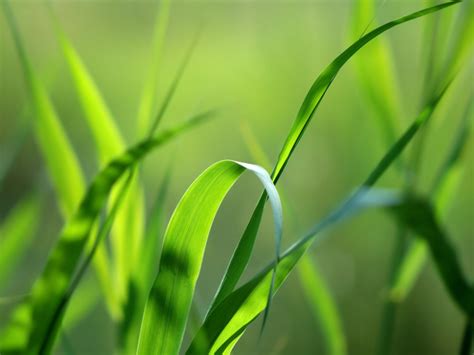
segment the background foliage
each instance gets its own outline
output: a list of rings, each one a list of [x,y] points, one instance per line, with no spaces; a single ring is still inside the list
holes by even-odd
[[[147,158],[137,178],[144,184],[122,181],[133,190],[120,213],[130,213],[133,223],[115,224],[111,241],[97,253],[112,254],[117,258],[102,263],[97,257],[74,293],[64,321],[66,326],[57,343],[58,352],[109,353],[129,333],[114,326],[122,311],[117,307],[128,291],[122,275],[134,275],[133,262],[125,262],[131,257],[138,260],[133,244],[122,245],[119,236],[139,233],[153,219],[155,235],[161,236],[175,206],[193,180],[212,163],[224,159],[254,162],[270,170],[305,95],[319,73],[347,46],[378,25],[425,7],[427,3],[387,1],[374,5],[369,2],[172,2],[168,19],[154,2],[53,2],[58,24],[45,3],[20,1],[11,3],[35,77],[24,82],[24,73],[6,17],[0,17],[1,64],[0,133],[1,150],[0,251],[0,327],[8,322],[7,314],[30,287],[45,263],[60,230],[99,168],[146,133],[147,110],[150,122],[168,93],[198,32],[199,36],[160,127],[172,127],[201,112],[217,108],[215,118],[174,139]],[[362,50],[343,67],[319,106],[317,113],[278,184],[284,207],[283,249],[292,244],[358,186],[451,74],[451,66],[461,69],[426,127],[405,152],[403,161],[411,162],[421,149],[415,182],[395,163],[379,182],[377,186],[432,194],[433,182],[460,131],[468,132],[473,120],[468,104],[473,98],[473,26],[456,27],[464,15],[472,23],[472,5],[464,3],[394,28]],[[274,299],[266,327],[259,341],[261,322],[254,322],[236,347],[235,353],[323,353],[326,342],[341,328],[349,353],[371,353],[382,346],[376,341],[383,330],[382,311],[390,294],[387,281],[398,239],[397,222],[384,210],[369,210],[324,232],[324,242],[317,243],[296,273],[291,275]],[[400,306],[391,331],[394,354],[446,354],[458,351],[465,318],[448,295],[431,257]],[[256,204],[261,188],[248,174],[230,192],[213,223],[184,344],[189,343],[215,293],[226,266]],[[474,197],[472,138],[464,133],[462,154],[451,174],[456,181],[436,198],[441,223],[455,246],[467,279],[474,279],[473,202]],[[48,105],[41,101],[43,88],[50,97],[79,161],[66,167],[68,151],[55,149],[62,136],[53,127],[40,134],[30,123],[38,119],[30,97],[29,85],[37,89],[36,99],[49,117]],[[274,259],[273,218],[268,207],[250,263],[242,280],[247,280]],[[71,187],[57,197],[47,171],[57,162],[59,174]],[[148,215],[158,203],[157,218],[143,220],[136,201],[144,196]],[[41,144],[59,156],[54,162],[44,161]],[[24,235],[23,246],[7,242],[6,235]],[[327,285],[329,294],[312,299],[318,284]],[[336,308],[340,316],[318,310],[314,302]],[[458,30],[465,34],[461,50],[452,44]],[[340,340],[332,338],[331,354],[341,353]],[[92,80],[101,94],[91,100]],[[15,259],[10,270],[1,264],[9,258]],[[83,65],[91,77],[80,75]],[[101,109],[103,99],[111,112]],[[61,43],[61,30],[67,38]],[[106,124],[115,121],[117,129]],[[81,97],[81,88],[89,94]]]

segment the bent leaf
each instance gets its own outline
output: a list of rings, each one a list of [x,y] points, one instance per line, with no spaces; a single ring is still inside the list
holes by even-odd
[[[230,351],[228,346],[236,343],[235,337],[241,335],[249,324],[255,319],[264,308],[265,303],[263,300],[265,296],[264,290],[268,290],[268,285],[271,280],[272,265],[269,265],[248,282],[228,295],[209,312],[202,326],[196,335],[188,350],[188,354],[199,354],[205,352],[213,352],[224,349]],[[283,254],[280,262],[277,266],[275,280],[275,292],[283,283],[298,261],[312,244],[319,233],[335,223],[340,221],[371,205],[381,206],[392,205],[397,202],[397,198],[370,198],[370,189],[401,154],[420,128],[429,120],[448,87],[446,87],[421,113],[408,128],[402,136],[395,142],[352,196],[345,201],[325,218],[311,229],[309,233],[298,241]]]
[[[210,115],[206,113],[198,116],[187,122],[165,132],[152,139],[143,141],[129,149],[118,158],[109,163],[94,179],[74,216],[68,222],[61,233],[57,243],[51,253],[44,270],[33,286],[31,295],[27,301],[19,305],[0,340],[0,352],[16,353],[21,352],[31,354],[48,351],[47,347],[53,345],[48,333],[56,309],[67,291],[93,226],[95,220],[104,206],[114,185],[123,174],[153,149],[165,143],[187,129],[207,119]]]
[[[282,211],[279,197],[268,173],[261,167],[254,165],[232,161],[221,161],[206,169],[193,183],[188,189],[178,204],[172,216],[165,233],[163,249],[160,262],[159,271],[147,301],[141,327],[137,354],[177,354],[179,351],[192,301],[195,286],[200,270],[209,233],[216,214],[226,194],[245,170],[249,170],[256,175],[266,189],[272,207],[275,227],[276,251],[278,261],[282,227]],[[267,295],[272,290],[268,287]]]
[[[387,23],[375,29],[362,37],[339,55],[318,77],[311,87],[304,100],[283,146],[272,174],[272,179],[276,184],[305,130],[324,95],[340,70],[349,59],[370,41],[389,29],[401,24],[443,9],[460,1],[453,1],[421,10]],[[256,207],[236,249],[233,254],[227,269],[209,310],[208,314],[234,289],[248,263],[259,228],[266,196],[263,194]],[[431,114],[431,109],[434,103],[444,94],[443,89],[429,104],[427,110],[418,117],[419,123],[414,124],[406,134],[404,139],[411,140],[411,135],[416,133],[419,127]],[[391,163],[390,156],[380,164]],[[372,176],[366,183],[371,183]],[[402,146],[407,142],[401,141]],[[375,176],[380,172],[374,171]],[[387,168],[381,165],[380,169]]]

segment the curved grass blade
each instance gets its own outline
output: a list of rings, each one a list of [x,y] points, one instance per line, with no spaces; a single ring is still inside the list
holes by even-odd
[[[349,59],[363,47],[372,40],[384,32],[396,26],[401,24],[446,8],[459,2],[460,1],[453,1],[419,11],[387,23],[375,29],[362,37],[344,51],[321,73],[313,84],[305,98],[283,146],[272,174],[272,178],[275,184],[276,184],[305,130],[324,95],[340,70]],[[233,255],[214,299],[208,313],[212,311],[235,287],[247,265],[251,255],[260,224],[261,218],[266,196],[263,194],[256,207]]]
[[[278,261],[282,229],[282,211],[278,193],[268,173],[259,166],[227,160],[216,163],[204,171],[190,186],[178,204],[171,218],[165,233],[163,249],[160,262],[159,271],[147,301],[141,327],[137,354],[177,354],[181,345],[195,287],[200,270],[207,240],[214,218],[225,196],[244,171],[248,170],[255,174],[265,188],[269,196],[274,216],[277,261]]]
[[[315,319],[319,320],[328,348],[326,350],[329,355],[342,355],[346,354],[346,343],[344,334],[336,306],[331,296],[328,292],[328,288],[324,280],[315,267],[309,255],[303,255],[298,265],[298,271],[306,298],[310,305]]]
[[[313,318],[317,321],[321,328],[324,335],[326,345],[329,354],[345,354],[345,338],[338,312],[336,307],[330,295],[330,291],[309,256],[303,256],[302,261],[298,269],[301,283],[307,299],[313,311]],[[241,132],[247,147],[252,156],[259,164],[262,163],[267,166],[270,166],[269,160],[254,134],[247,123],[241,123]],[[282,189],[280,189],[280,196],[283,203],[286,203],[288,213],[295,224],[296,216]],[[236,344],[243,332],[238,337],[233,340]],[[234,346],[229,344],[228,349]],[[264,323],[261,324],[263,329]]]
[[[11,210],[0,226],[0,288],[4,285],[16,263],[20,261],[22,256],[32,240],[39,223],[41,202],[37,193],[33,193],[26,198],[22,200],[14,207]]]
[[[150,140],[146,140],[134,146],[112,162],[96,176],[89,188],[78,210],[64,228],[55,247],[51,253],[46,266],[40,277],[36,281],[29,299],[18,307],[8,325],[4,335],[0,337],[0,352],[15,353],[21,352],[31,354],[38,353],[45,342],[49,342],[47,333],[49,325],[53,318],[54,312],[63,296],[67,292],[95,220],[104,206],[113,187],[123,174],[153,149],[165,143],[182,132],[208,119],[210,114],[206,113],[197,116],[191,120],[165,132]]]
[[[277,266],[275,281],[275,292],[280,287],[299,260],[311,245],[319,233],[335,223],[349,217],[360,210],[369,206],[372,201],[376,206],[385,205],[393,205],[397,200],[392,198],[384,199],[371,199],[364,198],[372,187],[400,155],[421,127],[426,124],[446,91],[447,86],[420,114],[397,141],[391,147],[354,194],[314,227],[311,231],[282,254],[281,261]],[[225,345],[238,334],[244,331],[247,326],[257,317],[264,308],[264,290],[268,290],[268,285],[272,277],[270,273],[272,268],[270,264],[248,282],[228,295],[210,311],[203,325],[196,335],[188,350],[188,354],[199,354],[205,352],[213,352]],[[202,344],[206,344],[206,348],[202,348]]]
[[[78,160],[77,159],[45,88],[36,74],[29,60],[26,52],[23,46],[12,11],[9,5],[8,1],[2,1],[4,12],[12,34],[19,57],[21,66],[24,73],[28,90],[32,100],[32,105],[35,115],[34,127],[35,135],[37,141],[44,159],[48,168],[48,172],[54,185],[61,210],[65,216],[70,216],[74,211],[83,195],[85,183]]]

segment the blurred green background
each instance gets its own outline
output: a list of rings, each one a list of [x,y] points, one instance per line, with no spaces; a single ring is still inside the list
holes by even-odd
[[[196,32],[201,29],[199,41],[163,125],[169,126],[203,110],[218,108],[218,118],[187,133],[146,159],[144,174],[147,202],[150,207],[166,168],[173,168],[171,190],[167,199],[167,217],[171,214],[181,195],[197,175],[216,160],[229,159],[260,163],[249,151],[245,140],[250,130],[273,163],[301,103],[312,82],[331,60],[351,43],[350,28],[354,5],[351,1],[183,1],[173,3],[160,74],[160,102]],[[376,125],[370,105],[362,93],[353,63],[349,61],[331,86],[278,186],[289,198],[285,207],[284,246],[290,245],[329,211],[363,180],[387,148]],[[151,54],[151,41],[157,3],[149,1],[60,1],[52,3],[66,31],[95,79],[129,144],[135,142],[136,113]],[[395,231],[394,221],[384,211],[369,211],[328,231],[325,240],[312,249],[312,254],[334,296],[340,311],[350,354],[374,353]],[[15,1],[13,8],[33,63],[45,82],[89,180],[98,170],[93,141],[83,117],[66,65],[57,44],[48,12],[42,1]],[[394,354],[453,354],[458,350],[464,318],[450,299],[430,261],[407,300],[401,305],[394,336]],[[22,295],[26,292],[44,264],[62,222],[41,157],[31,134],[26,137],[0,191],[0,217],[5,216],[13,205],[35,187],[44,195],[40,226],[30,247],[9,281],[0,291],[0,296]],[[323,354],[322,335],[310,312],[297,277],[294,273],[275,297],[267,328],[259,341],[260,322],[255,322],[236,348],[235,354]],[[218,214],[207,249],[197,291],[197,303],[203,313],[213,296],[228,260],[248,220],[259,195],[259,184],[249,174],[232,191]],[[397,122],[404,129],[418,113],[424,69],[422,47],[424,18],[388,31],[384,36],[391,45],[404,115]],[[444,157],[467,102],[473,99],[474,65],[472,51],[469,60],[433,118],[426,143],[419,187],[426,192],[436,169]],[[10,140],[21,120],[34,119],[28,109],[28,97],[17,55],[4,17],[0,15],[0,143]],[[461,255],[464,268],[471,280],[474,276],[474,150],[471,138],[463,160],[464,173],[444,223]],[[104,354],[112,351],[116,333],[100,301],[67,335],[77,354]],[[247,275],[252,275],[271,260],[273,250],[272,221],[268,210]],[[387,1],[377,9],[376,23],[382,23],[424,7],[423,1]],[[393,167],[377,186],[395,188],[402,187],[403,180]],[[8,306],[1,304],[0,325],[5,323]]]

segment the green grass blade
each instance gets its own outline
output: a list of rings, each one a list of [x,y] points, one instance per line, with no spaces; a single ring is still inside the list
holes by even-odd
[[[159,110],[149,129],[148,134],[150,137],[154,135],[166,112],[176,91],[176,90],[179,85],[186,68],[188,65],[197,43],[198,37],[198,33],[191,43],[186,53],[170,86],[167,91]]]
[[[330,354],[345,354],[345,339],[337,309],[330,295],[330,292],[322,277],[309,257],[303,256],[301,263],[298,268],[301,284],[307,299],[310,304],[314,318],[318,323],[323,331],[327,348]],[[270,166],[269,160],[254,134],[247,123],[242,122],[241,127],[241,132],[247,147],[252,156],[259,164],[262,163],[267,166]],[[280,196],[282,201],[287,207],[287,215],[291,215],[294,224],[296,220],[296,215],[290,207],[289,199],[285,198],[284,190],[280,187]],[[240,337],[233,339],[234,343],[225,347],[230,350],[236,344]]]
[[[77,159],[45,88],[37,76],[29,60],[21,40],[13,14],[9,5],[8,1],[2,1],[5,15],[14,39],[15,44],[18,52],[22,69],[25,75],[28,90],[32,100],[32,106],[35,116],[34,126],[35,136],[48,169],[48,172],[55,188],[61,210],[65,216],[70,216],[74,211],[83,195],[85,183],[78,160]]]
[[[55,30],[71,75],[87,122],[95,141],[99,161],[102,167],[125,150],[125,144],[109,108],[93,79],[79,55],[66,35],[53,11],[50,5],[51,14],[55,26]],[[136,178],[130,185],[124,206],[120,211],[116,220],[112,242],[117,271],[116,286],[119,299],[123,299],[125,295],[126,284],[130,273],[130,265],[136,260],[143,233],[143,192]],[[119,193],[126,184],[122,180],[112,191],[111,205],[114,205]],[[117,305],[109,305],[109,308],[117,308]],[[129,238],[130,234],[135,238]]]
[[[261,167],[249,164],[231,161],[221,161],[211,166],[196,179],[183,196],[175,210],[166,230],[158,274],[156,278],[145,308],[140,334],[137,354],[178,354],[181,345],[195,287],[201,266],[207,240],[213,221],[221,203],[230,189],[244,171],[248,170],[255,174],[268,192],[274,216],[277,260],[278,262],[282,225],[282,213],[280,201],[275,187],[272,182],[269,174]]]
[[[41,202],[38,194],[32,193],[31,195],[22,200],[14,207],[11,210],[7,216],[2,222],[0,226],[0,288],[4,285],[8,278],[12,275],[11,271],[20,260],[25,251],[29,247],[39,223]]]
[[[122,354],[135,353],[137,346],[142,313],[147,297],[152,285],[158,269],[157,261],[160,255],[162,240],[161,238],[165,227],[165,216],[164,211],[165,203],[171,179],[171,168],[169,167],[157,192],[155,202],[149,217],[144,241],[141,253],[141,262],[136,264],[128,288],[127,302],[124,308],[124,316],[120,326],[119,345]]]
[[[100,92],[96,84],[79,55],[60,25],[59,20],[55,15],[50,6],[52,21],[55,24],[54,29],[59,42],[76,90],[82,108],[89,127],[93,135],[97,148],[98,157],[102,166],[106,164],[114,157],[123,152],[125,148],[125,144],[113,117]]]
[[[400,111],[400,103],[399,90],[396,78],[397,78],[389,44],[384,38],[381,37],[374,40],[362,51],[354,59],[354,63],[356,67],[356,72],[365,95],[367,104],[371,106],[376,120],[384,139],[384,143],[388,145],[396,139],[398,128],[398,117],[404,117]],[[374,0],[357,0],[352,26],[352,38],[358,39],[375,16],[375,11]],[[372,74],[376,72],[377,76]]]
[[[323,71],[313,84],[306,97],[299,111],[296,119],[292,127],[285,143],[281,151],[275,168],[272,174],[274,181],[278,179],[282,172],[304,131],[327,90],[337,75],[339,71],[350,58],[359,50],[376,37],[388,30],[396,26],[404,23],[435,12],[457,3],[460,1],[454,1],[445,3],[418,11],[390,22],[378,27],[362,37],[354,43],[343,52]]]
[[[150,140],[146,140],[132,147],[119,157],[111,162],[94,179],[81,203],[79,208],[63,229],[56,245],[50,255],[45,268],[33,287],[31,295],[27,301],[18,306],[4,333],[0,337],[0,351],[12,353],[37,353],[47,338],[49,325],[53,318],[54,312],[63,296],[67,292],[83,251],[96,219],[107,201],[111,190],[123,174],[153,149],[165,143],[182,132],[210,118],[209,112],[198,116],[165,132]]]
[[[317,269],[312,262],[309,255],[304,255],[301,259],[298,265],[298,271],[305,296],[311,307],[314,318],[320,321],[320,327],[324,335],[327,346],[327,354],[334,355],[341,355],[346,354],[346,341],[337,309],[332,297],[328,292],[328,288],[322,276],[318,273]]]
[[[162,59],[162,54],[169,17],[170,6],[171,0],[162,0],[159,5],[154,28],[152,48],[152,53],[150,57],[150,66],[147,75],[142,95],[140,101],[137,120],[138,126],[138,135],[141,139],[149,132],[152,115],[154,108],[154,100],[157,94],[159,72]]]
[[[73,277],[67,290],[61,297],[50,321],[46,330],[44,340],[41,341],[40,353],[50,353],[52,350],[66,309],[74,292],[76,289],[90,263],[99,245],[107,236],[109,234],[116,217],[118,211],[122,206],[133,177],[133,169],[128,175],[117,196],[111,209],[102,225],[93,240],[93,245],[88,252],[83,262],[77,267],[77,271],[74,277]]]
[[[443,219],[449,208],[450,203],[454,196],[463,174],[463,168],[461,164],[463,153],[466,149],[469,135],[472,115],[474,105],[471,103],[464,114],[459,127],[451,149],[444,163],[442,164],[433,184],[431,196],[434,195],[434,203],[437,211],[439,211],[440,218]],[[395,302],[399,302],[403,301],[412,288],[426,261],[428,254],[426,243],[422,238],[416,238],[411,241],[410,246],[402,262],[397,269],[394,283],[391,285],[390,298]]]
[[[375,29],[362,37],[344,51],[321,73],[313,84],[305,98],[283,146],[272,174],[272,179],[276,184],[292,154],[323,97],[330,85],[337,75],[339,71],[350,58],[369,42],[384,32],[398,25],[432,13],[443,9],[460,1],[453,1],[419,11],[413,13],[409,15],[387,23]],[[236,285],[245,269],[251,255],[260,224],[262,214],[265,202],[265,195],[263,195],[259,201],[254,211],[229,264],[219,288],[209,309],[210,311],[232,291]],[[418,128],[414,128],[415,133]],[[429,115],[429,111],[425,113]]]
[[[448,77],[449,78],[456,74],[467,58],[471,58],[471,62],[474,45],[474,3],[471,1],[463,1],[458,13],[458,17],[454,20],[456,25],[448,47],[446,50],[446,56],[444,57],[444,61],[436,77],[436,81],[439,85],[443,85]]]
[[[277,266],[275,282],[275,291],[281,286],[298,261],[304,254],[314,241],[315,237],[323,230],[373,203],[380,206],[394,203],[394,198],[382,199],[371,199],[364,198],[371,188],[400,155],[421,127],[428,121],[447,89],[447,86],[419,115],[405,132],[392,146],[353,195],[345,201],[312,229],[309,233],[298,241],[283,254],[280,262]],[[243,331],[259,314],[264,308],[262,290],[268,290],[268,284],[273,276],[269,274],[273,267],[269,265],[247,283],[231,293],[213,308],[206,317],[204,324],[198,332],[188,350],[188,354],[201,353],[205,351],[215,351],[225,344],[239,332]],[[207,341],[207,348],[199,347]]]
[[[442,279],[449,293],[454,301],[466,315],[472,317],[474,314],[474,289],[464,276],[454,248],[451,244],[446,234],[440,226],[438,222],[431,206],[427,201],[416,197],[407,197],[402,204],[391,209],[401,221],[420,236],[424,238],[428,245],[432,256]]]

